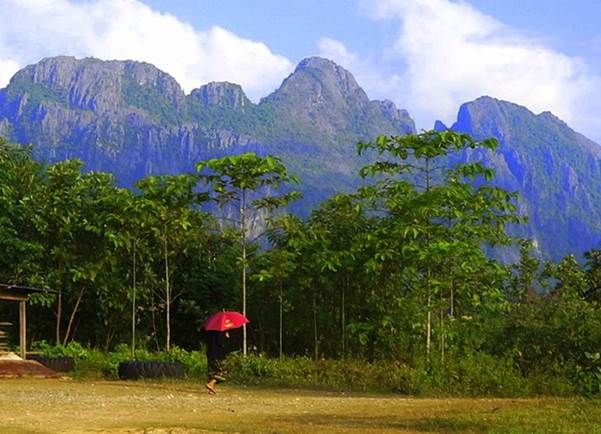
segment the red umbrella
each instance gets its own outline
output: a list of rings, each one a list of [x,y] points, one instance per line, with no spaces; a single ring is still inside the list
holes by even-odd
[[[234,311],[226,311],[222,312],[219,312],[213,315],[206,319],[203,325],[204,330],[208,330],[223,331],[241,327],[245,324],[250,322],[245,316],[238,312]]]

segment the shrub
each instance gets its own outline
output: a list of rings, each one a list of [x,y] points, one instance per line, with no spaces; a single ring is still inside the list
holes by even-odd
[[[574,366],[574,371],[573,376],[576,386],[581,393],[587,396],[593,396],[601,393],[601,353],[597,352],[593,353],[585,352],[586,361],[581,365],[579,364]]]
[[[246,384],[265,384],[298,387],[323,387],[336,390],[387,391],[393,391],[403,393],[413,393],[413,373],[407,366],[394,362],[369,363],[361,360],[322,360],[314,361],[306,357],[274,359],[267,358],[263,355],[251,355],[244,357],[238,354],[234,354],[227,359],[230,381]]]
[[[370,362],[354,359],[331,360],[323,359],[315,361],[307,357],[268,358],[264,354],[243,356],[236,352],[227,358],[228,381],[241,384],[320,388],[349,391],[385,391],[406,394],[432,395],[507,396],[554,395],[566,396],[577,393],[592,396],[601,394],[601,356],[597,353],[585,353],[584,362],[544,363],[531,367],[526,373],[519,369],[519,362],[516,357],[495,355],[475,352],[449,354],[444,363],[434,359],[428,363],[425,359],[416,358],[412,367],[397,361],[384,361]],[[140,348],[132,358],[130,347],[124,344],[119,345],[109,354],[86,348],[75,342],[62,346],[53,346],[41,340],[33,346],[45,357],[72,357],[76,363],[76,370],[70,374],[77,377],[118,379],[118,364],[129,361],[176,361],[182,364],[187,378],[205,378],[207,360],[203,352],[185,350],[174,346],[170,352],[151,352]]]
[[[519,396],[529,392],[528,382],[515,367],[511,359],[498,358],[486,353],[475,352],[466,354],[452,361],[448,369],[447,386],[449,392],[463,395],[480,396],[484,395],[501,396]],[[446,375],[443,369],[442,374]]]
[[[132,358],[130,346],[123,344],[117,345],[114,351],[107,353],[96,350],[83,348],[78,342],[72,342],[65,346],[61,345],[50,345],[45,340],[34,343],[33,348],[46,357],[60,357],[64,356],[73,357],[76,363],[76,370],[73,375],[81,377],[104,377],[112,379],[118,379],[118,367],[121,362],[133,360],[142,361],[156,360],[161,361],[177,361],[183,364],[187,377],[202,377],[206,371],[206,358],[204,354],[198,351],[187,351],[177,347],[173,347],[170,352],[151,352],[144,349],[137,350]]]

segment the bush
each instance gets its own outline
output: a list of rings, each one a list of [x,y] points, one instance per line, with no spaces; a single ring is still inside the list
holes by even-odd
[[[397,361],[384,361],[370,362],[352,359],[315,361],[307,357],[283,358],[269,358],[262,354],[244,357],[238,353],[231,354],[226,361],[229,381],[241,384],[321,388],[350,391],[385,391],[405,394],[489,396],[572,395],[576,393],[592,396],[601,394],[601,356],[597,353],[585,353],[584,362],[544,363],[532,367],[526,372],[522,371],[517,357],[494,355],[484,352],[450,353],[443,364],[434,359],[428,364],[425,359],[416,358],[413,367]],[[188,351],[175,347],[169,352],[151,352],[143,349],[137,350],[133,358],[128,345],[119,345],[109,354],[83,347],[75,341],[65,346],[54,346],[39,341],[34,347],[41,352],[41,357],[72,357],[76,365],[76,370],[70,374],[77,377],[117,379],[119,366],[125,362],[177,362],[183,366],[186,378],[205,378],[207,362],[204,353],[197,351]]]
[[[230,382],[255,385],[259,384],[292,387],[316,387],[337,390],[364,391],[384,391],[416,395],[490,396],[509,397],[539,395],[571,395],[577,392],[576,386],[569,378],[574,369],[568,366],[560,365],[553,367],[543,366],[526,376],[522,375],[511,358],[501,358],[485,353],[474,352],[447,358],[444,364],[434,360],[429,364],[424,360],[417,360],[415,369],[395,361],[383,361],[371,363],[360,360],[321,360],[315,361],[306,357],[275,359],[268,358],[263,355],[251,355],[244,357],[238,354],[230,356],[227,360]],[[591,378],[585,374],[584,379]],[[598,378],[594,375],[593,382]]]
[[[430,379],[430,385],[426,379],[420,383],[425,386],[423,392],[475,396],[517,396],[528,394],[529,389],[528,380],[521,375],[510,359],[498,358],[486,353],[475,352],[456,356],[443,365],[434,364],[429,375]],[[429,385],[431,389],[427,390]]]
[[[233,354],[227,360],[230,381],[245,384],[263,384],[298,387],[323,387],[336,390],[385,391],[391,391],[403,393],[414,393],[413,379],[414,374],[407,366],[394,362],[369,363],[361,360],[322,360],[314,361],[306,357],[274,359],[267,358],[263,355],[251,355],[244,357],[239,354]]]
[[[152,352],[142,349],[137,350],[132,358],[131,349],[127,344],[118,344],[114,351],[107,353],[96,350],[83,348],[78,342],[72,342],[65,346],[61,345],[52,346],[45,341],[34,342],[33,348],[40,353],[42,357],[72,357],[76,365],[76,369],[73,375],[79,377],[102,377],[112,379],[118,379],[118,368],[120,363],[128,361],[170,361],[179,362],[184,368],[187,377],[203,377],[206,371],[206,358],[203,352],[196,351],[187,351],[174,346],[170,352]]]
[[[573,377],[577,388],[578,388],[579,392],[587,396],[599,395],[601,392],[601,353],[598,352],[594,353],[585,352],[586,361],[581,365],[575,365]]]

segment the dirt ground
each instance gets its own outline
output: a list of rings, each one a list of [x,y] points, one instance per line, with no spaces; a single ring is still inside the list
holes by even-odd
[[[354,394],[288,389],[248,388],[240,386],[224,385],[215,396],[207,395],[201,385],[188,382],[119,382],[22,378],[18,379],[0,379],[0,433],[130,433],[167,434],[219,432],[263,433],[359,433],[493,432],[497,433],[518,432],[601,432],[601,408],[598,402],[579,399],[463,399],[422,399],[396,395]]]

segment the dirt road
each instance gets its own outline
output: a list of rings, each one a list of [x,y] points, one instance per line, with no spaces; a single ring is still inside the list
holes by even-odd
[[[301,390],[248,388],[231,385],[220,387],[218,395],[208,396],[199,384],[179,382],[98,382],[63,379],[26,379],[0,379],[0,433],[179,433],[226,432],[257,433],[330,433],[455,432],[593,432],[601,426],[601,411],[597,401],[560,399],[419,399],[394,395],[350,394]]]

